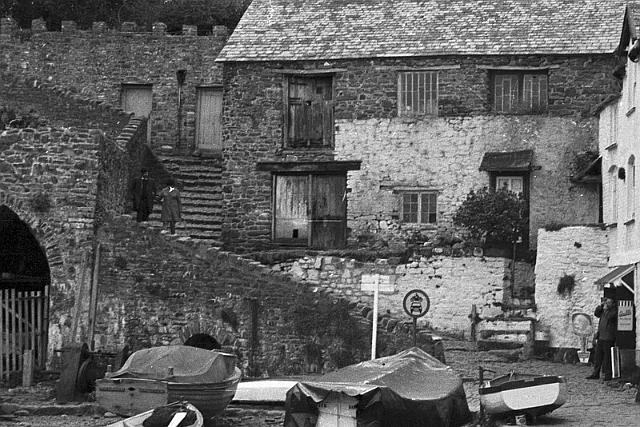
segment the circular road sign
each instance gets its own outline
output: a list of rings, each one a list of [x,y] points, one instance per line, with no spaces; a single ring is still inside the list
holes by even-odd
[[[408,292],[405,296],[403,302],[403,306],[406,313],[410,316],[416,318],[424,316],[429,310],[430,306],[430,301],[428,295],[423,291],[419,289],[413,289]]]

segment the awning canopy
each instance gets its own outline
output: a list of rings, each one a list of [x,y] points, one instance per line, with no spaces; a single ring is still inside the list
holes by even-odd
[[[257,170],[261,171],[282,172],[280,173],[293,172],[314,172],[318,173],[329,172],[345,172],[351,170],[359,170],[361,165],[361,160],[356,160],[352,161],[263,161],[257,162]]]
[[[587,183],[599,183],[602,181],[601,177],[601,173],[602,157],[600,156],[594,160],[570,179],[574,182]]]
[[[596,280],[594,284],[603,285],[613,282],[621,278],[630,272],[634,270],[634,264],[618,266],[602,277]]]
[[[488,152],[484,154],[479,170],[484,171],[508,172],[511,171],[527,171],[532,169],[533,150],[520,150],[522,151],[500,152]]]

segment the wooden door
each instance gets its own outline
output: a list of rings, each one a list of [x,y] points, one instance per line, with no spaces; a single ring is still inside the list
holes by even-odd
[[[288,105],[287,126],[287,146],[292,147],[330,147],[333,143],[333,112],[332,89],[332,77],[290,77],[288,81],[288,96],[287,101]]]
[[[344,175],[315,175],[312,177],[311,194],[311,246],[317,248],[339,248],[344,246],[346,242],[346,174]]]
[[[308,194],[308,175],[275,175],[275,182],[274,237],[278,241],[296,244],[308,244],[309,232],[308,207],[309,203]]]
[[[222,150],[222,87],[200,87],[196,89],[197,100],[196,105],[196,146],[198,149],[220,151]]]
[[[148,117],[147,132],[147,143],[151,143],[152,111],[152,85],[140,84],[122,84],[121,103],[121,107],[124,111],[133,113],[137,116]]]

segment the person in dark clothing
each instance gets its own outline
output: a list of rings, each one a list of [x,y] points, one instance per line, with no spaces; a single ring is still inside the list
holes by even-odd
[[[612,376],[611,355],[611,348],[614,347],[617,328],[617,308],[615,300],[611,298],[606,298],[604,302],[595,309],[594,315],[599,318],[598,330],[596,334],[596,339],[594,369],[592,373],[587,379],[598,379],[602,369],[605,381],[611,380]]]
[[[167,182],[167,186],[161,191],[160,196],[162,200],[162,208],[161,219],[165,225],[165,228],[168,224],[171,234],[175,234],[175,223],[181,220],[181,205],[180,192],[176,187],[175,180],[171,179]]]
[[[149,177],[149,172],[145,169],[141,169],[141,174],[140,178],[136,179],[133,184],[132,194],[133,198],[133,209],[137,212],[136,219],[138,222],[147,221],[149,216],[153,209],[154,200],[156,192],[156,188],[154,180]]]

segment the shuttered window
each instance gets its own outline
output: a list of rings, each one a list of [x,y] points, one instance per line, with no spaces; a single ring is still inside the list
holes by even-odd
[[[548,101],[547,74],[539,73],[512,72],[510,73],[495,73],[493,77],[493,91],[494,111],[502,113],[540,113],[548,111]]]
[[[437,115],[438,105],[438,72],[418,71],[420,72],[400,72],[398,82],[398,116],[427,115]]]
[[[291,148],[320,147],[332,148],[333,144],[333,131],[334,127],[333,108],[333,91],[332,84],[333,78],[329,76],[311,77],[303,76],[289,76],[287,82],[285,137],[286,146]]]
[[[426,192],[424,193],[406,193],[402,194],[402,222],[407,223],[437,224],[437,193],[433,192]]]

